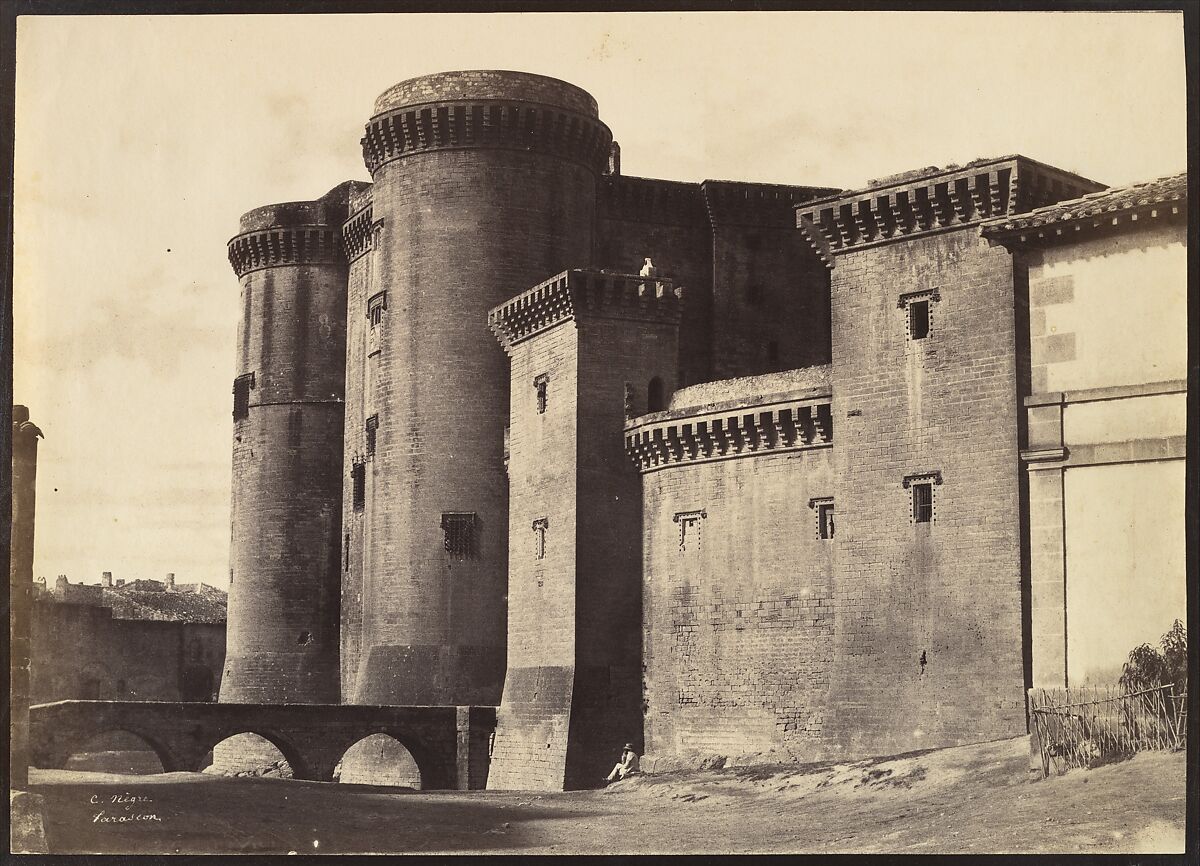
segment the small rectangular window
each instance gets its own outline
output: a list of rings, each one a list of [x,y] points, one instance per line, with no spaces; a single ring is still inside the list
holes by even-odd
[[[679,525],[679,549],[681,553],[691,550],[698,550],[700,546],[701,523],[707,516],[706,510],[675,513],[673,520]]]
[[[250,390],[255,386],[255,376],[253,372],[235,378],[233,388],[233,420],[245,419],[248,415]]]
[[[543,414],[547,411],[548,391],[548,374],[543,374],[535,377],[534,384],[536,393],[537,411],[538,414]]]
[[[825,540],[833,539],[835,530],[834,515],[834,507],[833,503],[819,504],[817,509],[818,515],[818,534],[820,539]]]
[[[924,339],[928,336],[930,329],[930,317],[929,300],[912,301],[908,306],[909,330],[911,339],[915,340]]]
[[[913,521],[920,523],[931,522],[933,513],[933,495],[931,482],[920,482],[912,484],[912,495]]]
[[[365,507],[365,489],[366,467],[365,463],[359,462],[355,462],[352,467],[353,507],[355,511],[362,511]]]
[[[451,557],[460,560],[470,559],[475,557],[476,514],[471,512],[442,513],[441,524],[444,535],[444,548]]]
[[[374,414],[367,418],[365,424],[366,452],[368,457],[374,457],[376,450],[378,424],[378,415]]]

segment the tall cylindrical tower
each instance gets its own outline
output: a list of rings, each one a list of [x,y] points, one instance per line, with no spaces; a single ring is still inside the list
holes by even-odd
[[[220,701],[267,703],[338,703],[339,570],[347,268],[340,235],[352,190],[365,185],[347,181],[316,201],[271,205],[248,212],[241,218],[240,233],[229,242],[229,259],[241,282],[242,319],[239,327],[237,375],[234,384],[234,409],[231,577],[225,670],[220,691]]]
[[[497,704],[504,682],[506,633],[507,485],[503,462],[503,440],[508,411],[508,362],[487,328],[487,311],[525,288],[569,267],[587,266],[592,261],[597,179],[607,162],[611,137],[591,96],[575,86],[543,76],[499,70],[434,74],[399,83],[378,97],[363,140],[364,158],[373,178],[371,280],[365,307],[348,311],[368,323],[368,368],[359,378],[371,430],[347,431],[347,469],[362,497],[346,508],[347,551],[362,538],[361,640],[343,634],[343,643],[358,648],[357,677],[346,699],[371,704]],[[549,383],[547,399],[574,399]]]
[[[10,596],[10,705],[11,711],[10,780],[13,788],[23,787],[28,783],[30,670],[31,648],[30,643],[35,524],[36,479],[38,440],[43,434],[31,421],[28,407],[15,404],[12,408],[11,446],[12,452],[11,477]]]

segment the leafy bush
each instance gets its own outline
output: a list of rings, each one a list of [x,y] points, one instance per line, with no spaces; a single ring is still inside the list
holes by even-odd
[[[1119,680],[1120,685],[1128,692],[1132,692],[1168,684],[1174,684],[1174,693],[1179,694],[1187,691],[1187,633],[1182,621],[1176,619],[1172,627],[1161,639],[1158,648],[1145,643],[1134,648],[1130,653]]]

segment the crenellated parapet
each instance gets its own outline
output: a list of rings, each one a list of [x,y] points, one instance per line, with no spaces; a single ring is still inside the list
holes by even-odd
[[[238,235],[229,242],[228,255],[231,265],[239,278],[248,272],[264,268],[296,264],[319,264],[346,261],[339,233],[329,226],[285,226],[284,227]]]
[[[824,198],[795,208],[796,223],[828,267],[833,267],[833,257],[844,252],[975,224],[984,220],[1011,215],[1103,189],[1103,184],[1018,156],[975,161],[962,168],[934,169],[879,182],[865,189]]]
[[[838,192],[837,188],[796,186],[728,181],[706,180],[700,185],[711,224],[715,227],[730,225],[744,225],[789,228],[794,225],[794,208],[801,203]]]
[[[736,458],[771,452],[787,452],[832,446],[833,434],[830,390],[812,389],[784,400],[754,405],[738,403],[655,413],[630,420],[625,424],[625,445],[627,454],[642,473],[674,465]]]
[[[489,326],[508,353],[514,345],[563,322],[587,316],[678,324],[682,310],[683,289],[668,279],[573,268],[555,276],[490,311],[488,318]]]
[[[345,181],[317,200],[288,202],[263,206],[243,214],[240,220],[240,232],[228,242],[228,258],[238,277],[258,269],[287,265],[340,263],[346,260],[340,228],[351,211],[351,201],[370,201],[370,184],[359,181]]]
[[[582,164],[599,174],[606,167],[612,135],[607,126],[598,119],[559,107],[514,101],[492,101],[470,100],[408,106],[377,115],[367,123],[362,145],[364,162],[372,174],[384,163],[415,154],[438,150],[470,148],[496,148],[546,153]]]

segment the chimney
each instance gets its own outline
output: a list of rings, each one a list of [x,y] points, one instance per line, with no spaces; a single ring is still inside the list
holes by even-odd
[[[606,174],[612,176],[619,176],[621,173],[621,150],[618,142],[614,140],[611,144],[608,159],[608,164]]]
[[[165,586],[167,591],[174,591],[175,587],[175,573],[167,573],[165,580]]]
[[[112,572],[108,571],[102,572],[102,586],[107,587],[112,587],[113,583]]]

